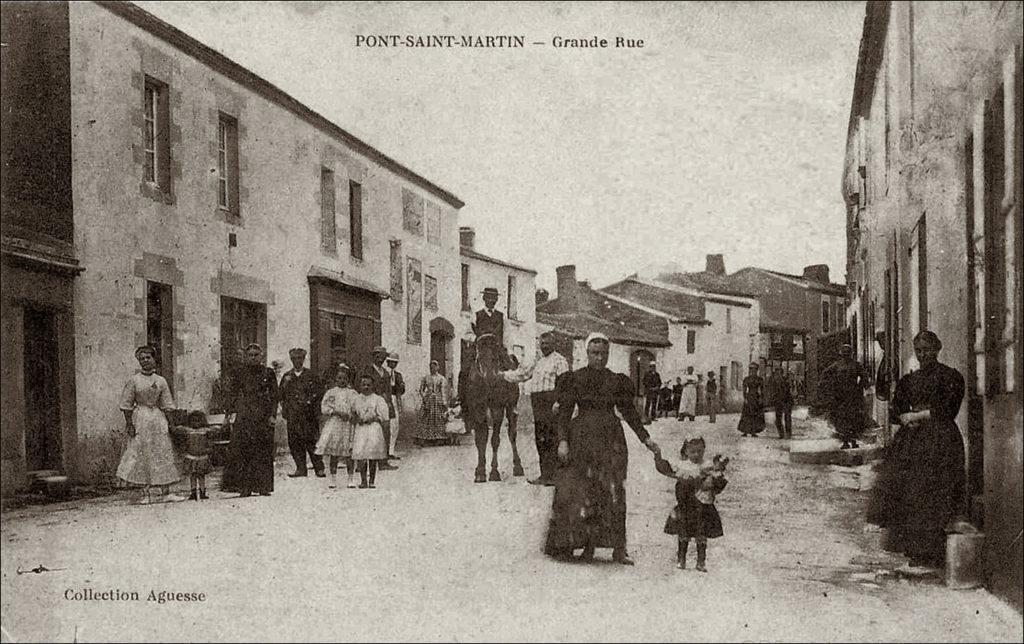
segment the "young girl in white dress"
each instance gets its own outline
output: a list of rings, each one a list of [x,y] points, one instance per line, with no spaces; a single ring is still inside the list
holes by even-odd
[[[360,488],[374,488],[378,460],[387,459],[388,448],[384,438],[382,423],[389,420],[389,410],[387,402],[373,391],[373,378],[367,374],[360,377],[359,394],[355,399],[353,407],[353,421],[354,425],[351,458],[357,464],[361,479]]]
[[[335,377],[335,385],[325,393],[321,403],[321,413],[326,417],[315,450],[316,455],[329,456],[330,483],[329,487],[333,489],[337,487],[337,471],[340,460],[345,460],[348,476],[348,488],[356,487],[354,476],[355,468],[351,456],[353,427],[352,418],[354,405],[358,394],[350,386],[350,368],[344,364],[340,364]]]
[[[166,380],[156,372],[155,349],[145,346],[137,348],[135,355],[141,370],[130,377],[123,389],[119,407],[123,411],[128,441],[117,470],[117,476],[128,484],[144,486],[144,493],[140,503],[147,504],[154,501],[149,494],[151,486],[161,486],[162,496],[158,501],[180,501],[184,498],[169,494],[169,486],[181,478],[175,463],[167,419],[164,413],[175,408],[174,401]]]

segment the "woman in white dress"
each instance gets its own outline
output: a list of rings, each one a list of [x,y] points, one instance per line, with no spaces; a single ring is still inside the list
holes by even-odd
[[[374,488],[378,460],[387,459],[388,448],[383,432],[383,423],[388,421],[390,416],[388,404],[382,397],[374,393],[374,380],[371,375],[365,374],[360,377],[359,393],[355,398],[353,406],[353,434],[351,459],[357,463],[361,479],[360,488]]]
[[[337,488],[337,471],[339,463],[342,459],[346,462],[349,489],[356,487],[354,479],[355,468],[351,456],[353,426],[352,421],[353,407],[358,394],[350,386],[350,368],[344,364],[340,364],[335,377],[335,385],[324,394],[321,403],[321,412],[325,418],[314,454],[329,456],[330,488]]]
[[[156,373],[155,349],[145,346],[137,349],[135,354],[140,366],[140,371],[132,375],[124,386],[119,407],[124,414],[126,432],[128,436],[127,444],[117,470],[117,476],[126,483],[145,487],[140,504],[147,504],[153,501],[150,495],[150,486],[161,486],[162,496],[159,501],[180,501],[184,498],[169,494],[169,486],[179,481],[181,477],[176,465],[165,412],[173,410],[175,406],[168,384],[162,376]]]
[[[695,421],[697,396],[697,379],[694,373],[694,368],[689,366],[682,382],[683,388],[677,415],[677,419],[681,421],[685,418],[689,418],[690,421]]]

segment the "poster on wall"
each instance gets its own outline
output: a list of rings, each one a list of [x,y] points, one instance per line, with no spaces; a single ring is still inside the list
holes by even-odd
[[[438,286],[436,278],[429,275],[424,275],[424,305],[427,310],[436,311],[438,310]]]
[[[422,322],[423,318],[422,311],[422,279],[421,261],[409,257],[407,265],[408,294],[407,301],[408,318],[407,341],[411,344],[422,344]]]
[[[403,294],[402,263],[402,245],[400,240],[390,240],[390,286],[391,298],[395,303],[400,302]]]

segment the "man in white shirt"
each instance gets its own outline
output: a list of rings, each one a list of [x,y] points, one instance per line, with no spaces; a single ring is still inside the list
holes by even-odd
[[[556,402],[556,381],[559,376],[569,371],[568,363],[562,355],[554,350],[555,339],[551,331],[541,335],[540,343],[541,356],[532,367],[519,372],[519,376],[513,376],[511,371],[505,378],[511,380],[530,380],[531,402],[534,418],[535,439],[540,468],[540,477],[529,481],[529,484],[551,486],[557,466],[557,435],[553,408]]]

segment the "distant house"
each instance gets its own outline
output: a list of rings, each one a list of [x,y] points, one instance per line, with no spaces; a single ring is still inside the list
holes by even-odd
[[[826,265],[813,265],[805,268],[801,276],[755,267],[747,267],[730,274],[726,273],[724,259],[721,254],[708,254],[704,271],[646,274],[647,278],[664,287],[671,287],[701,294],[706,302],[757,301],[756,343],[750,361],[757,361],[764,370],[782,368],[790,373],[798,390],[798,397],[812,402],[817,396],[818,374],[823,367],[818,355],[819,338],[844,331],[845,286],[829,282],[829,271]]]
[[[756,298],[736,294],[730,289],[706,290],[692,282],[685,286],[665,281],[648,281],[635,275],[602,289],[598,292],[620,304],[631,306],[659,317],[668,325],[668,339],[671,345],[665,351],[658,367],[663,379],[672,380],[685,374],[688,367],[694,367],[694,375],[706,375],[711,370],[718,376],[722,401],[727,411],[736,411],[742,406],[742,380],[747,374],[748,365],[758,356],[758,342],[759,304]]]
[[[660,364],[666,351],[670,347],[668,322],[663,315],[645,311],[591,288],[588,282],[577,282],[575,265],[557,267],[557,290],[555,299],[546,300],[541,297],[537,306],[537,334],[553,330],[563,341],[559,349],[568,359],[572,368],[577,369],[586,364],[585,340],[590,333],[601,332],[608,336],[611,344],[608,368],[616,372],[628,374],[636,387],[652,363]]]

